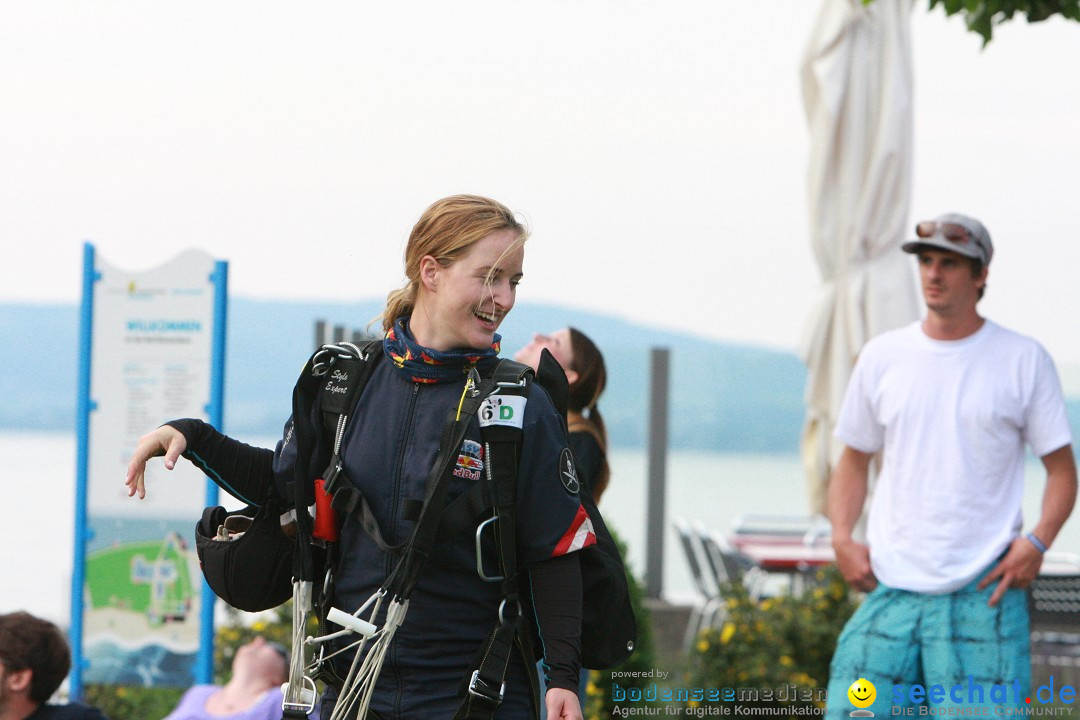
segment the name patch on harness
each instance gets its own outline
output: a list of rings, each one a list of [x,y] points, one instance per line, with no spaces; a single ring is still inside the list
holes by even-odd
[[[519,429],[523,427],[524,414],[527,398],[519,395],[501,395],[495,394],[487,397],[481,405],[477,413],[481,427],[496,426],[503,426],[514,427]]]

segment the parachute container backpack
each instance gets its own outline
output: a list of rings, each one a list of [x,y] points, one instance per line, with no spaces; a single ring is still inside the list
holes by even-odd
[[[294,542],[281,530],[279,505],[271,499],[258,506],[251,505],[233,513],[220,506],[206,508],[195,529],[196,550],[204,576],[214,593],[233,607],[248,612],[258,612],[279,606],[290,597],[292,590],[292,563]]]

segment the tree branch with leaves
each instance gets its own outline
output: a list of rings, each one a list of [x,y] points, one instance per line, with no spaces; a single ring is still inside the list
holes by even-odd
[[[983,39],[983,47],[991,41],[994,27],[1012,19],[1017,15],[1024,16],[1029,23],[1042,21],[1058,14],[1067,19],[1080,21],[1080,0],[928,0],[930,9],[940,5],[948,16],[962,12],[968,29],[979,34]],[[862,0],[864,5],[868,5],[875,0]]]

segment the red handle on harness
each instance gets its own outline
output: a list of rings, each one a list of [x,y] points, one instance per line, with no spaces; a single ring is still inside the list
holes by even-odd
[[[313,536],[326,542],[336,542],[339,538],[339,528],[337,514],[331,505],[332,496],[325,491],[325,481],[318,478],[315,482],[315,514]]]

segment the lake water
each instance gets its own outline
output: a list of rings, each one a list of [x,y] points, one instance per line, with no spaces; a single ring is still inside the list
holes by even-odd
[[[67,626],[70,606],[76,445],[73,434],[0,432],[0,508],[3,520],[0,526],[0,565],[0,612],[24,608]],[[807,504],[800,459],[795,455],[747,455],[700,452],[672,452],[667,460],[667,519],[682,516],[722,531],[730,530],[732,522],[739,514],[806,514]],[[644,567],[647,484],[647,459],[644,451],[621,449],[611,452],[612,480],[601,507],[607,521],[628,544],[630,566],[639,572]],[[665,597],[676,602],[694,597],[689,574],[669,521],[664,550],[663,585]],[[1025,519],[1038,517],[1043,481],[1038,461],[1030,463],[1025,498]],[[1080,522],[1074,518],[1065,526],[1053,549],[1080,553]],[[246,442],[271,446],[272,439],[243,438]]]

